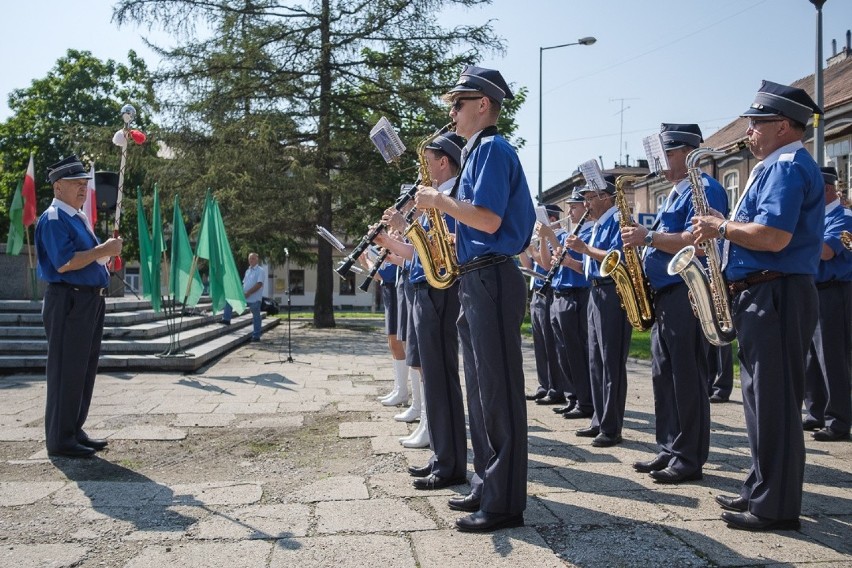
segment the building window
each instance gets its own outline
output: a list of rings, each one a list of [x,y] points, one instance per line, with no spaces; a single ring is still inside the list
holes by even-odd
[[[124,280],[125,284],[125,294],[136,294],[137,292],[141,293],[140,286],[140,282],[139,267],[126,268]]]
[[[656,196],[656,211],[660,211],[663,209],[667,195],[664,193],[658,193]]]
[[[729,209],[735,207],[739,197],[739,171],[732,171],[725,174],[723,178],[723,184],[728,195]]]
[[[340,296],[348,296],[355,295],[356,288],[355,279],[355,273],[350,272],[345,279],[340,280]]]
[[[303,269],[299,269],[297,270],[290,270],[288,277],[290,295],[294,295],[303,296],[305,293],[305,274]]]

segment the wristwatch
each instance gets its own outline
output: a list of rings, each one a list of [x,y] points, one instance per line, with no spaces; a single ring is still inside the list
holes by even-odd
[[[645,246],[652,246],[653,242],[653,239],[656,232],[652,230],[651,230],[646,233],[646,234],[643,241]]]
[[[729,221],[727,220],[723,221],[718,228],[719,235],[722,239],[726,239],[726,228]]]

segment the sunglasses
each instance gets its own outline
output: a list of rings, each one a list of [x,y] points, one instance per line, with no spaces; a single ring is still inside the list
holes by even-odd
[[[784,119],[777,118],[775,119],[749,119],[748,124],[748,129],[754,129],[759,127],[760,125],[768,123],[777,122],[784,120]]]
[[[451,107],[452,110],[457,112],[461,109],[463,101],[474,100],[478,100],[484,97],[482,96],[477,96],[475,97],[460,97],[456,99],[453,103]]]

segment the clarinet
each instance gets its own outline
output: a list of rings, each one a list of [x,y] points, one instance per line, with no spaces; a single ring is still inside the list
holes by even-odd
[[[346,278],[351,268],[357,260],[373,242],[378,234],[385,229],[385,225],[380,223],[366,235],[362,238],[360,242],[335,270],[341,278]],[[417,190],[418,183],[414,183],[406,192],[399,196],[393,206],[397,211],[401,211],[413,198]]]
[[[376,260],[368,275],[359,287],[360,290],[367,292],[378,271],[390,253],[390,250],[384,248]],[[414,218],[416,208],[412,208],[405,216],[405,224],[410,225]]]
[[[563,246],[563,250],[558,258],[558,263],[552,264],[544,280],[543,284],[537,292],[540,296],[545,296],[552,286],[553,279],[560,268],[569,250],[567,246]],[[577,236],[589,214],[589,210],[586,210],[574,228],[570,236]]]

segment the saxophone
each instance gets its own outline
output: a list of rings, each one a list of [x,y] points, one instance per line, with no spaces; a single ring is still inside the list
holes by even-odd
[[[689,288],[689,295],[693,310],[700,323],[704,335],[711,344],[718,346],[729,344],[736,336],[727,289],[723,276],[719,248],[719,239],[711,239],[699,245],[707,259],[707,271],[696,258],[696,250],[694,246],[686,246],[673,256],[667,268],[668,274],[681,276]],[[709,215],[709,207],[698,163],[705,157],[715,157],[724,156],[726,152],[708,148],[697,148],[689,153],[686,159],[687,172],[692,189],[692,199],[696,217]]]
[[[846,249],[852,251],[852,232],[843,230],[840,237],[842,243]]]
[[[601,276],[605,278],[610,276],[615,280],[616,288],[631,326],[638,331],[648,330],[653,325],[654,317],[650,289],[641,266],[641,261],[635,247],[624,246],[623,251],[614,250],[609,252],[602,261],[600,270]],[[618,209],[620,227],[625,227],[633,224],[631,213],[626,201],[623,186],[628,183],[633,184],[639,177],[622,175],[616,179],[615,205]]]
[[[428,284],[435,289],[446,289],[453,285],[459,274],[459,268],[453,240],[448,230],[443,214],[437,209],[432,208],[425,211],[431,229],[427,232],[417,220],[411,223],[404,233],[416,250],[421,261]],[[432,186],[432,180],[428,168],[425,152],[426,146],[436,137],[450,130],[454,123],[449,123],[420,142],[417,151],[421,180],[420,184],[426,186]]]

